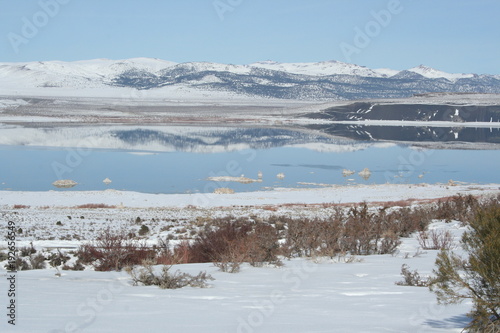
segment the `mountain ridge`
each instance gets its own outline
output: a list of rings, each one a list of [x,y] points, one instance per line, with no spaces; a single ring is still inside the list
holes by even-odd
[[[161,95],[162,90],[185,90],[187,96],[192,92],[219,92],[221,97],[229,95],[265,98],[310,100],[347,100],[369,98],[389,98],[408,97],[414,94],[443,92],[500,93],[500,76],[496,75],[448,73],[422,65],[401,71],[389,69],[371,69],[367,67],[333,60],[309,63],[282,63],[271,61],[265,61],[244,65],[225,64],[208,62],[190,62],[180,63],[154,58],[132,58],[120,60],[98,59],[68,62],[60,61],[49,61],[6,63],[0,63],[0,87],[1,91],[40,93],[49,91],[57,95],[57,89],[73,90],[74,94],[86,89],[110,89],[110,94],[117,93],[122,88],[154,91]]]

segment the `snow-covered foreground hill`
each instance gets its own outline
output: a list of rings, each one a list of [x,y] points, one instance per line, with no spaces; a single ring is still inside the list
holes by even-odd
[[[132,286],[130,276],[123,272],[63,271],[62,276],[57,277],[54,270],[23,271],[18,273],[18,316],[15,328],[7,326],[5,318],[0,324],[3,332],[31,333],[90,332],[97,333],[124,332],[273,332],[459,332],[468,322],[466,315],[471,305],[438,306],[434,295],[425,288],[394,285],[396,281],[401,281],[400,270],[404,263],[424,276],[431,273],[437,251],[418,252],[418,244],[415,238],[406,238],[395,255],[360,256],[348,264],[343,258],[310,260],[306,259],[284,260],[284,267],[267,267],[257,268],[244,265],[240,273],[234,274],[220,272],[211,264],[179,265],[173,268],[194,274],[205,270],[215,278],[208,288],[201,289],[188,287],[175,290],[163,290],[156,287]],[[464,229],[457,223],[436,223],[430,227],[451,230],[457,237]]]
[[[172,290],[133,285],[131,277],[125,272],[62,271],[59,277],[55,269],[20,271],[16,274],[16,326],[9,325],[5,317],[0,323],[0,332],[47,333],[76,332],[106,333],[111,332],[279,332],[459,332],[469,322],[466,313],[471,309],[471,303],[449,306],[438,306],[435,297],[427,288],[395,285],[401,280],[401,267],[404,263],[424,277],[432,273],[437,251],[421,249],[415,234],[403,240],[393,255],[345,256],[308,259],[304,258],[284,259],[281,267],[267,266],[256,268],[245,264],[238,274],[223,273],[211,263],[178,265],[172,269],[194,274],[204,270],[213,276],[208,288],[186,288]],[[331,207],[322,203],[354,203],[364,201],[376,206],[383,202],[415,198],[424,201],[459,194],[486,195],[499,193],[500,185],[388,185],[335,187],[323,189],[274,191],[221,195],[206,195],[205,203],[193,201],[194,195],[157,195],[117,191],[89,192],[0,192],[0,221],[5,231],[8,220],[25,229],[18,237],[17,247],[27,246],[31,240],[36,249],[77,247],[85,239],[94,239],[96,234],[108,226],[130,228],[139,215],[151,227],[148,243],[163,234],[152,222],[177,220],[179,224],[205,217],[232,216],[262,217],[274,215],[321,217],[332,213]],[[465,227],[459,222],[434,221],[429,228],[451,232],[456,247]],[[60,236],[59,227],[80,236],[81,240],[65,241]],[[7,282],[0,284],[0,298],[5,310],[7,303]],[[97,203],[117,206],[101,209],[78,208],[74,206]],[[9,276],[4,267],[6,260],[0,266],[3,281]],[[0,249],[8,246],[7,241],[1,240]]]

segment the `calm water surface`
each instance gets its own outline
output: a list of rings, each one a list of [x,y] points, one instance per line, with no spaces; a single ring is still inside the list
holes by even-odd
[[[63,191],[117,189],[153,193],[179,193],[212,192],[215,188],[228,187],[238,192],[261,190],[276,187],[308,187],[329,184],[446,183],[450,180],[474,183],[499,183],[498,173],[500,160],[499,150],[449,149],[422,149],[403,144],[335,138],[316,133],[276,129],[224,128],[129,128],[125,127],[34,129],[6,127],[0,129],[0,190],[44,191],[49,190]],[[214,176],[241,176],[256,179],[259,171],[263,174],[262,181],[249,184],[234,182],[218,182],[207,179]],[[53,186],[52,182],[59,179],[72,179],[79,184],[71,189],[59,189]],[[372,175],[366,180],[357,173],[367,167]],[[346,178],[341,174],[344,168],[357,172]],[[106,186],[102,181],[109,177],[113,182]],[[276,178],[277,173],[284,173],[285,179]]]

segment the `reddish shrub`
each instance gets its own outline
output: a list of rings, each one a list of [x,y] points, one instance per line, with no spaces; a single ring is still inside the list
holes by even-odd
[[[207,225],[205,229],[198,236],[190,247],[190,262],[208,262],[217,261],[230,252],[231,247],[235,247],[237,242],[241,242],[251,230],[250,224],[245,220],[236,220],[224,219],[217,222],[217,225]]]
[[[17,204],[13,206],[13,209],[26,209],[30,208],[30,206],[18,204]]]
[[[168,238],[165,240],[160,240],[160,245],[156,258],[156,263],[159,264],[168,265],[183,264],[191,262],[190,257],[190,246],[188,241],[183,241],[172,249],[169,244],[169,240]]]
[[[185,244],[176,248],[174,252],[177,254],[184,253],[183,257],[188,258],[189,262],[214,262],[219,263],[219,267],[224,270],[236,272],[239,268],[239,263],[246,262],[256,266],[266,262],[277,262],[277,254],[279,250],[278,237],[278,231],[273,227],[263,223],[254,223],[244,219],[225,218],[207,226],[199,234],[192,244],[191,243],[187,249]]]
[[[473,219],[475,213],[479,207],[480,203],[477,198],[471,195],[464,196],[458,195],[450,198],[445,198],[438,201],[434,210],[433,209],[434,218],[439,219],[443,219],[447,221],[456,220],[463,222],[467,222]]]
[[[124,267],[140,264],[145,260],[154,258],[156,254],[154,250],[146,246],[146,243],[138,243],[128,239],[125,233],[113,233],[108,227],[93,243],[83,244],[79,249],[77,255],[80,261],[84,264],[92,264],[96,270],[101,271],[120,270]]]

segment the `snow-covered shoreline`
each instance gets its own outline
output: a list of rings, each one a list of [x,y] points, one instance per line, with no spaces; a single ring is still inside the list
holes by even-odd
[[[155,245],[158,237],[166,237],[181,230],[182,237],[188,237],[189,230],[196,229],[199,222],[230,217],[266,220],[274,216],[289,216],[314,219],[328,218],[338,206],[346,208],[365,202],[374,209],[378,207],[403,207],[430,203],[459,194],[488,197],[500,195],[500,184],[480,185],[425,185],[384,185],[331,186],[325,188],[299,189],[283,188],[267,191],[225,194],[152,194],[133,192],[123,192],[112,190],[83,192],[79,191],[16,192],[0,191],[0,218],[14,221],[24,230],[18,237],[19,246],[28,246],[31,241],[39,248],[69,247],[74,248],[83,241],[95,239],[107,228],[135,233],[144,222],[149,227],[148,242]],[[0,248],[7,245],[5,241],[0,240]]]
[[[500,192],[500,184],[400,184],[384,184],[380,185],[360,185],[342,186],[338,185],[322,188],[309,188],[305,189],[279,188],[268,191],[247,192],[232,194],[199,193],[193,194],[154,194],[125,191],[108,190],[102,191],[48,191],[44,192],[16,191],[0,191],[0,206],[22,205],[48,207],[74,207],[87,204],[101,204],[113,206],[120,208],[147,208],[170,207],[180,208],[190,206],[201,208],[244,206],[306,204],[377,202],[395,201],[412,199],[417,200],[435,199],[460,194],[482,195]]]

